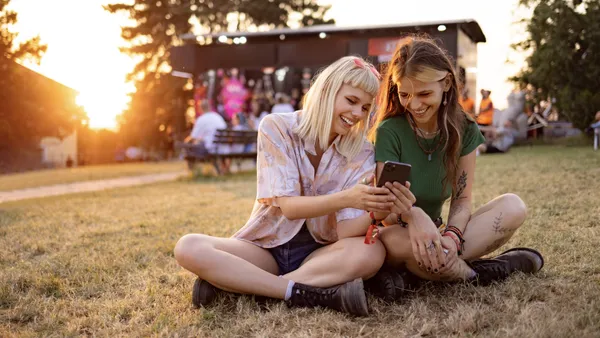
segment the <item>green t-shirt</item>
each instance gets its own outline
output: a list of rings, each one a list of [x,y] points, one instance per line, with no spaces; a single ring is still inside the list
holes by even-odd
[[[439,218],[443,204],[451,195],[452,187],[449,183],[442,195],[444,177],[446,172],[443,163],[443,154],[441,145],[431,156],[431,161],[428,160],[428,155],[424,153],[417,143],[414,133],[405,115],[390,118],[382,122],[378,127],[375,145],[375,157],[377,162],[394,161],[410,164],[412,168],[409,178],[411,185],[411,192],[416,196],[416,206],[420,207],[433,219]],[[460,156],[468,155],[484,142],[484,138],[475,122],[467,119],[462,137]],[[439,140],[439,135],[432,139],[426,140],[421,138],[421,144],[432,148]]]

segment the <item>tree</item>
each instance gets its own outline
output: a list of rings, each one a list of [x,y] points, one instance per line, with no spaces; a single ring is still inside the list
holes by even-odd
[[[19,109],[23,102],[19,102],[19,98],[23,98],[23,93],[19,93],[19,79],[17,76],[18,67],[14,62],[26,59],[39,62],[41,55],[46,51],[46,46],[42,46],[38,37],[29,40],[17,45],[14,43],[19,34],[11,30],[17,21],[17,13],[7,9],[10,0],[0,0],[0,102],[3,104],[0,107],[0,133],[2,136],[0,147],[6,147],[13,144],[17,139],[22,137],[24,132],[20,127],[23,125],[22,121],[17,121],[23,117],[15,114]]]
[[[519,83],[533,86],[537,101],[552,99],[556,99],[556,106],[562,115],[576,127],[583,130],[590,124],[596,111],[600,110],[600,2],[596,0],[521,0],[519,5],[533,7],[533,16],[525,21],[528,39],[513,46],[518,50],[528,52],[527,65],[513,80]]]
[[[7,61],[13,61],[27,59],[33,60],[39,62],[43,53],[45,53],[47,46],[41,45],[39,36],[31,39],[22,43],[18,46],[15,46],[15,41],[19,34],[10,31],[13,25],[17,23],[17,13],[6,9],[11,0],[0,0],[0,54],[4,57],[0,59],[0,62],[3,70]]]
[[[295,21],[299,25],[307,25],[333,23],[333,20],[326,21],[324,17],[330,6],[320,6],[309,0],[135,0],[132,5],[123,3],[108,5],[104,8],[112,13],[126,11],[135,24],[122,28],[122,37],[130,44],[122,50],[141,59],[134,69],[128,76],[129,81],[135,81],[136,91],[132,96],[131,105],[121,118],[121,130],[130,136],[144,142],[136,142],[147,147],[158,147],[166,136],[164,132],[159,132],[159,125],[176,124],[177,116],[183,118],[184,103],[191,97],[191,93],[184,91],[185,80],[171,78],[169,64],[170,48],[181,43],[179,36],[192,31],[191,19],[197,21],[205,33],[213,33],[226,31],[233,21],[237,30],[246,30],[252,27],[282,28]]]

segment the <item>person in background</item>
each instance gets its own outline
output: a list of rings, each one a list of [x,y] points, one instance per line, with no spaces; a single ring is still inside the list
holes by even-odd
[[[260,123],[269,113],[269,109],[267,101],[263,99],[259,100],[252,100],[250,104],[250,112],[248,118],[248,125],[250,129],[254,130],[258,130]]]
[[[591,128],[600,128],[600,111],[598,111],[595,116],[595,124],[594,122],[591,126]]]
[[[231,121],[231,125],[230,130],[238,131],[242,131],[249,130],[247,118],[245,114],[241,112],[232,115]],[[247,152],[245,144],[220,144],[216,150],[220,154],[237,154]],[[220,164],[220,170],[221,174],[226,175],[231,174],[231,170],[232,158],[223,158]]]
[[[465,88],[462,93],[462,94],[459,98],[458,102],[461,107],[462,107],[463,111],[470,115],[474,120],[475,118],[475,101],[467,95],[469,94],[468,89]]]
[[[195,157],[201,157],[208,153],[215,151],[213,140],[218,129],[227,129],[227,124],[224,119],[219,113],[212,111],[208,100],[203,100],[200,105],[202,113],[196,120],[193,128],[189,136],[185,139],[183,144],[179,144],[186,152]]]
[[[508,107],[502,111],[499,111],[495,117],[492,126],[480,127],[484,134],[486,142],[478,147],[479,153],[503,153],[507,152],[517,139],[526,139],[526,130],[525,132],[527,117],[524,112],[526,103],[526,94],[518,88],[509,94],[507,99],[508,103]],[[518,130],[524,130],[520,133]]]
[[[504,153],[508,151],[515,141],[515,129],[512,120],[505,120],[502,125],[497,128],[494,128],[487,132],[486,133],[486,142],[480,145],[478,149],[482,153],[486,153],[490,154],[495,153]]]
[[[493,122],[494,108],[493,103],[490,97],[491,91],[483,89],[481,91],[482,99],[480,105],[479,114],[477,117],[477,124],[480,126],[491,126]]]
[[[293,106],[289,103],[290,99],[286,94],[282,93],[277,93],[275,96],[275,100],[276,104],[272,107],[271,113],[275,114],[276,113],[285,113],[294,112],[295,110]]]

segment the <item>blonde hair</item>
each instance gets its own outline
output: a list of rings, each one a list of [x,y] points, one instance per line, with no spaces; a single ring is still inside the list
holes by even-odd
[[[379,79],[373,66],[359,57],[349,56],[342,58],[320,71],[303,100],[303,108],[299,124],[295,131],[301,138],[312,142],[323,150],[327,149],[329,137],[331,132],[334,111],[335,99],[341,87],[346,84],[364,91],[375,98],[379,89]],[[359,153],[365,141],[368,123],[368,119],[356,124],[347,135],[341,136],[337,150],[346,158],[351,159]]]

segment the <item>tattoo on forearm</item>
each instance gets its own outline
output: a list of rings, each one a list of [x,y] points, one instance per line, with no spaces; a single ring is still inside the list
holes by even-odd
[[[450,213],[449,211],[448,221],[449,221],[455,216],[465,210],[466,208],[459,204],[458,204],[451,206]]]
[[[453,199],[456,200],[463,198],[462,195],[466,187],[467,183],[467,175],[466,171],[463,171],[457,182],[457,190],[455,194]]]

